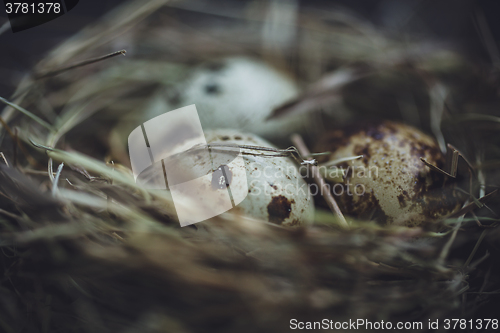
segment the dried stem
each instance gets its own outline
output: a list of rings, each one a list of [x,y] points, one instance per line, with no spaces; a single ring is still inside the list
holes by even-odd
[[[58,168],[56,175],[54,178],[52,190],[52,196],[56,196],[58,189],[58,185],[59,179],[63,169],[64,165],[64,163],[61,163]]]
[[[4,120],[0,117],[0,123],[5,129],[10,137],[12,138],[14,145],[17,144],[17,145],[25,156],[28,162],[31,166],[37,166],[40,164],[30,155],[22,144],[17,135],[17,131],[15,134],[12,130]],[[14,166],[17,165],[17,153],[15,149],[14,151],[15,153]]]
[[[472,165],[462,153],[456,148],[450,144],[447,144],[447,146],[450,150],[451,154],[447,154],[446,158],[451,160],[450,172],[441,169],[431,164],[421,157],[420,160],[430,168],[435,171],[436,171],[453,178],[456,178],[458,170],[458,166],[459,158],[460,157],[464,160],[468,167],[471,173],[471,176],[477,177],[475,170]]]
[[[244,154],[250,155],[254,155],[266,157],[292,157],[299,163],[303,165],[308,164],[312,164],[316,165],[316,160],[306,160],[300,153],[296,147],[292,146],[285,149],[280,149],[268,147],[249,145],[226,144],[222,143],[212,143],[206,146],[213,150],[214,147],[232,148],[261,151],[271,152],[274,154],[267,154],[269,155],[244,152]],[[201,147],[196,147],[197,150]]]
[[[466,261],[463,266],[464,269],[468,267],[473,258],[477,251],[484,238],[485,237],[488,230],[486,228],[481,234],[474,247],[471,253]]]
[[[11,107],[27,116],[42,126],[46,128],[50,131],[54,130],[51,124],[48,123],[39,117],[20,106],[16,104],[9,101],[2,97],[0,97],[0,102],[1,102]]]
[[[88,65],[94,63],[120,55],[124,55],[125,57],[126,51],[127,50],[120,50],[107,55],[83,61],[84,62],[77,63],[64,68],[59,69],[45,73],[41,74],[36,74],[34,75],[35,79],[40,79],[55,76],[72,69]]]
[[[455,240],[458,232],[462,224],[464,217],[464,215],[460,215],[462,216],[458,217],[458,222],[454,228],[450,238],[445,244],[442,249],[438,259],[441,264],[443,265],[450,251],[451,247]]]
[[[337,217],[342,227],[348,229],[349,226],[338,206],[331,192],[324,179],[321,175],[317,166],[310,165],[310,169],[314,179],[317,184],[320,188],[321,192],[329,207],[332,211]],[[301,136],[295,133],[291,138],[292,141],[297,148],[301,155],[307,156],[311,155]]]
[[[0,152],[0,158],[1,156],[4,162],[7,166],[8,168],[9,166],[9,165],[8,161],[5,156],[3,152]]]

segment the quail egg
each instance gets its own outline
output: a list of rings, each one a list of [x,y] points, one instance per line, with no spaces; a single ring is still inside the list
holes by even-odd
[[[291,132],[304,130],[306,122],[304,115],[292,116],[274,120],[266,120],[274,108],[297,96],[299,90],[295,82],[284,73],[260,61],[242,57],[232,57],[202,65],[194,69],[185,81],[172,88],[168,88],[149,108],[145,114],[145,119],[150,119],[168,110],[172,110],[186,105],[195,104],[199,113],[201,123],[204,129],[231,128],[250,132],[272,140],[278,140],[288,136]]]
[[[251,149],[242,149],[244,164],[236,164],[232,167],[238,169],[244,168],[246,175],[247,181],[244,185],[240,182],[235,182],[234,177],[240,174],[242,170],[224,170],[224,166],[220,166],[215,170],[212,185],[214,191],[224,190],[224,182],[228,183],[233,193],[237,194],[243,190],[247,192],[246,198],[235,207],[243,214],[284,226],[297,226],[310,224],[314,216],[314,206],[313,199],[309,192],[308,185],[302,177],[293,161],[286,157],[269,157],[269,152],[258,151]],[[270,143],[253,134],[244,133],[234,130],[224,129],[222,130],[209,130],[205,132],[205,137],[208,144],[220,144],[273,147]],[[225,178],[219,177],[223,172]]]
[[[419,158],[423,158],[442,169],[445,160],[435,140],[417,129],[404,124],[388,121],[373,124],[358,125],[333,131],[325,136],[317,146],[317,151],[332,151],[329,161],[362,155],[362,158],[343,163],[337,167],[331,167],[322,172],[329,174],[340,172],[340,177],[331,176],[337,182],[331,185],[331,191],[337,197],[345,213],[361,218],[373,219],[383,224],[413,227],[434,221],[451,213],[460,207],[460,193],[456,191],[451,179],[438,172],[430,170]]]

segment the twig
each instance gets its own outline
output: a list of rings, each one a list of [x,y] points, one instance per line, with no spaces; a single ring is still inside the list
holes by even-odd
[[[59,166],[55,177],[54,180],[52,188],[52,195],[55,197],[57,193],[58,189],[58,184],[61,173],[64,166],[64,163],[61,163]]]
[[[450,144],[447,144],[447,147],[452,151],[451,157],[451,161],[450,172],[448,172],[435,166],[428,162],[423,158],[421,156],[420,160],[430,168],[435,171],[436,171],[453,178],[456,178],[458,170],[458,166],[459,158],[460,156],[464,160],[468,167],[471,173],[475,177],[477,177],[476,173],[472,165],[462,153],[456,148]]]
[[[321,192],[327,203],[329,207],[339,220],[342,227],[348,229],[349,226],[338,206],[331,192],[324,179],[321,175],[317,166],[313,165],[310,165],[311,172],[315,181],[320,188]],[[291,138],[292,141],[302,155],[306,156],[311,155],[301,136],[295,133]]]
[[[482,285],[481,286],[478,292],[469,292],[472,293],[477,293],[477,295],[474,301],[474,306],[478,305],[477,304],[480,300],[480,296],[484,291],[485,287],[487,286],[490,279],[492,269],[492,265],[490,265],[483,279]]]
[[[485,228],[481,234],[474,247],[471,253],[466,261],[463,266],[463,268],[467,268],[472,260],[480,245],[486,235],[487,230]]]
[[[477,216],[474,212],[475,211],[471,211],[470,214],[471,214],[473,219],[476,223],[478,227],[483,228],[495,228],[497,224],[498,223],[493,222],[492,224],[486,225],[482,224],[478,217]],[[497,220],[498,222],[498,219],[494,219],[492,220]],[[485,204],[484,206],[486,206]]]
[[[476,155],[476,162],[478,166],[477,170],[477,174],[479,185],[479,197],[483,197],[486,193],[486,181],[484,172],[482,164],[482,160],[485,158],[481,158],[481,156],[479,152]]]
[[[13,133],[11,129],[5,121],[0,116],[0,123],[5,129],[8,134],[13,140],[14,144],[17,143],[18,146],[25,156],[30,165],[34,166],[38,166],[39,164],[26,150],[20,141],[17,135],[17,132]],[[18,164],[17,163],[17,153],[15,149],[15,156],[14,165]]]
[[[18,162],[18,149],[17,149],[20,144],[17,127],[14,129],[15,139],[12,143],[13,147],[13,163],[14,167],[16,167]]]
[[[460,210],[445,217],[443,220],[447,219],[452,218],[458,217],[467,213],[473,210],[478,207],[480,208],[486,205],[483,204],[492,197],[496,196],[499,192],[499,190],[497,189],[493,191],[478,199],[474,198],[474,202],[469,203],[466,205],[461,209]],[[480,206],[476,203],[477,201],[480,205]]]
[[[54,176],[55,174],[53,170],[53,162],[52,158],[49,158],[48,163],[48,172],[49,178],[52,183],[54,183]]]
[[[44,176],[48,176],[48,172],[47,171],[37,170],[29,169],[25,169],[21,168],[22,173],[26,174],[37,175]],[[55,173],[52,174],[55,175]]]
[[[469,264],[469,269],[472,270],[480,264],[490,257],[490,254],[487,250],[486,253],[480,258]]]
[[[84,66],[104,60],[120,55],[124,55],[125,57],[126,51],[127,50],[120,50],[107,55],[87,60],[56,70],[50,71],[46,73],[42,74],[35,74],[34,77],[35,80],[55,76],[69,70]]]
[[[314,165],[318,164],[315,159],[309,160],[304,159],[304,158],[296,147],[292,146],[285,149],[281,149],[268,147],[248,145],[227,144],[221,143],[212,143],[207,145],[208,148],[214,150],[213,147],[234,148],[250,150],[263,151],[275,153],[267,155],[254,153],[244,152],[244,154],[251,155],[266,157],[293,157],[296,161],[302,165],[310,164]],[[201,149],[197,146],[192,149]]]
[[[0,155],[7,166],[8,168],[9,166],[9,164],[3,152],[0,152]]]
[[[458,222],[456,226],[455,226],[450,238],[447,243],[446,243],[442,249],[438,259],[439,263],[443,264],[445,260],[447,257],[452,245],[454,242],[463,220],[464,216],[465,215],[460,215],[462,216],[458,217]]]

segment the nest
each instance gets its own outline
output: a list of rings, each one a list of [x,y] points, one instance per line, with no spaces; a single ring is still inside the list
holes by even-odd
[[[299,10],[297,6],[277,2],[271,5],[255,1],[216,9],[201,2],[140,1],[126,3],[55,49],[26,76],[1,113],[0,160],[0,239],[2,272],[0,326],[4,332],[278,332],[288,330],[292,319],[302,322],[363,320],[393,322],[422,322],[421,331],[429,330],[428,321],[449,318],[496,318],[492,305],[500,290],[498,213],[499,157],[498,81],[492,68],[472,62],[458,50],[427,40],[401,40],[344,11]],[[158,90],[170,87],[185,76],[189,68],[207,60],[234,55],[258,57],[292,74],[304,88],[303,94],[273,112],[277,118],[303,113],[319,119],[317,129],[303,135],[307,144],[315,141],[320,133],[340,122],[330,110],[345,109],[351,118],[394,119],[410,123],[434,135],[442,148],[451,142],[471,164],[459,170],[469,198],[460,213],[443,220],[432,230],[385,226],[348,217],[349,228],[343,228],[336,215],[318,206],[314,225],[300,228],[286,228],[229,212],[189,227],[180,228],[172,200],[165,192],[146,190],[134,183],[126,151],[110,130],[119,120],[145,107]],[[113,58],[66,70],[74,64],[123,49],[127,50],[127,58]]]

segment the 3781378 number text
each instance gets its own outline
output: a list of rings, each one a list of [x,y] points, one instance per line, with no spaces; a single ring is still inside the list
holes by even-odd
[[[61,4],[56,2],[54,3],[50,2],[44,3],[23,3],[18,2],[14,3],[5,3],[6,9],[6,13],[9,14],[22,14],[20,13],[27,14],[57,14],[61,13]]]
[[[444,319],[444,329],[447,330],[459,330],[457,329],[466,330],[464,329],[471,330],[477,329],[480,330],[484,329],[487,330],[489,329],[494,330],[499,330],[499,319],[475,319],[477,320],[469,319],[470,320],[462,319]]]

